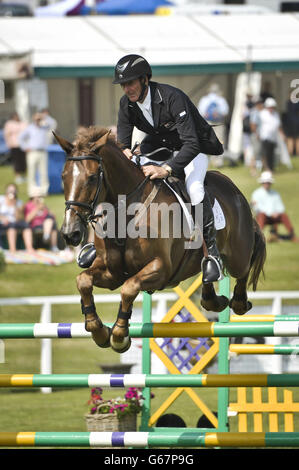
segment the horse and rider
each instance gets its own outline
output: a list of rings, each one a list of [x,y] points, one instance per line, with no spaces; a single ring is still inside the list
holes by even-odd
[[[127,158],[132,159],[131,144],[134,127],[147,134],[141,143],[139,151],[143,154],[147,154],[159,148],[165,149],[150,157],[161,165],[143,165],[142,172],[151,179],[165,179],[171,175],[185,180],[187,190],[192,206],[203,204],[203,236],[207,249],[207,255],[202,263],[203,283],[217,282],[222,276],[222,264],[216,241],[216,234],[213,212],[209,196],[204,188],[204,182],[208,165],[208,158],[204,151],[216,156],[223,153],[223,146],[217,138],[213,129],[200,114],[196,107],[184,92],[172,86],[158,83],[151,80],[152,76],[152,69],[147,60],[140,55],[130,54],[121,58],[115,66],[114,84],[120,84],[125,94],[120,101],[117,128],[117,137]],[[95,248],[91,247],[80,257],[80,267],[88,267],[96,256]],[[201,220],[195,220],[195,227],[190,239],[198,238],[201,228]],[[201,214],[202,212],[194,208],[192,214]],[[171,150],[171,156],[166,150]]]
[[[73,144],[55,134],[57,140],[67,154],[63,175],[66,209],[61,231],[68,245],[78,246],[86,235],[89,222],[99,224],[105,218],[96,213],[97,207],[108,201],[119,212],[119,195],[126,195],[128,200],[142,203],[145,208],[145,225],[152,229],[151,208],[154,202],[170,205],[179,200],[166,183],[172,179],[184,182],[192,208],[193,224],[189,242],[202,238],[202,245],[195,244],[193,249],[187,249],[183,237],[179,238],[170,230],[168,237],[162,237],[160,229],[156,229],[156,237],[128,237],[124,239],[100,237],[95,229],[94,243],[82,249],[78,258],[79,266],[86,269],[77,276],[77,286],[81,296],[81,309],[85,317],[85,327],[99,347],[110,347],[121,354],[130,347],[129,326],[134,301],[140,291],[152,292],[174,286],[202,271],[203,279],[201,304],[206,310],[220,312],[229,304],[235,313],[242,315],[252,307],[247,298],[247,287],[251,284],[255,290],[266,259],[265,239],[252,215],[250,207],[245,197],[229,178],[217,171],[208,171],[208,155],[219,155],[223,153],[223,148],[214,131],[184,92],[172,86],[151,81],[152,69],[146,59],[139,55],[131,54],[120,59],[115,67],[114,84],[120,84],[124,93],[120,101],[117,128],[117,142],[109,134],[108,129],[87,128]],[[92,294],[94,286],[113,290],[121,287],[121,301],[116,321],[111,329],[103,324],[97,314]],[[237,281],[231,299],[215,293],[213,283],[221,279],[224,270]],[[225,218],[225,226],[216,232],[212,204],[216,201],[220,204]],[[134,127],[147,134],[136,150],[131,150]],[[131,161],[137,155],[148,156],[147,164],[141,166]]]

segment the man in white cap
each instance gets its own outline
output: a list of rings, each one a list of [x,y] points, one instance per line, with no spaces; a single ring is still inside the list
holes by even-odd
[[[288,216],[285,211],[285,207],[279,193],[271,188],[274,179],[270,171],[263,171],[258,181],[262,186],[254,191],[251,197],[251,206],[255,214],[257,222],[262,230],[264,229],[265,225],[269,225],[273,227],[271,231],[272,235],[268,241],[278,241],[277,226],[279,224],[283,224],[288,232],[288,235],[280,237],[293,241],[298,242],[298,240],[295,235],[294,229]]]
[[[274,171],[275,165],[275,149],[277,144],[279,132],[283,133],[282,132],[281,123],[280,117],[276,109],[277,104],[274,98],[270,97],[265,100],[264,105],[264,109],[261,111],[259,116],[260,120],[259,135],[261,142],[262,147],[261,152],[262,152],[263,170]]]

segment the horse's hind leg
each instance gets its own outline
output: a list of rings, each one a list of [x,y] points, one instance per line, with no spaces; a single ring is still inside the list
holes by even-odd
[[[202,291],[201,305],[204,308],[208,311],[220,312],[224,310],[228,305],[230,300],[226,297],[222,295],[221,296],[217,296],[212,283],[207,283],[209,284],[203,284]]]
[[[247,286],[248,274],[245,278],[237,279],[236,284],[234,288],[233,296],[229,303],[230,308],[231,307],[235,314],[240,315],[242,315],[249,311],[252,307],[252,302],[248,301],[247,294]]]

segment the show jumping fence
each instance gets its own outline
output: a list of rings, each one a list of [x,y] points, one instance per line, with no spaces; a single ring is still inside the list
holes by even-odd
[[[143,293],[143,320],[141,324],[132,324],[129,331],[132,338],[143,338],[142,374],[0,374],[0,387],[42,387],[44,391],[51,387],[120,387],[141,386],[145,397],[140,432],[73,432],[69,433],[51,432],[0,432],[0,446],[9,447],[45,447],[102,447],[112,446],[137,447],[299,447],[299,432],[245,432],[246,418],[244,414],[250,407],[243,392],[239,393],[237,403],[229,405],[229,387],[254,387],[256,402],[261,402],[261,396],[258,391],[262,387],[269,389],[269,400],[273,400],[275,394],[272,387],[290,386],[295,387],[299,386],[299,374],[229,374],[229,354],[297,354],[299,345],[283,345],[279,348],[270,345],[229,345],[229,337],[259,336],[288,337],[299,336],[299,315],[250,318],[231,316],[228,308],[219,314],[219,322],[209,322],[195,305],[192,297],[201,283],[201,275],[185,292],[179,287],[174,289],[177,295],[172,306],[160,323],[151,323],[152,298],[149,294]],[[40,338],[48,342],[53,338],[77,338],[89,336],[81,323],[49,323],[49,303],[44,311],[43,322],[32,324],[0,324],[0,338]],[[196,428],[159,428],[153,426],[156,421],[183,391],[197,404],[215,427],[214,432]],[[161,344],[156,343],[155,338],[179,338],[188,340],[192,338],[211,338],[213,343],[190,370],[188,374],[183,374],[177,366],[166,356]],[[216,417],[206,406],[191,387],[218,387],[218,416]],[[152,416],[150,410],[150,391],[152,387],[166,387],[175,388],[168,398]],[[165,363],[171,375],[152,374],[150,365],[151,351],[156,352]],[[242,426],[239,433],[228,432],[228,410],[240,412]],[[200,373],[218,353],[218,374],[206,374]],[[182,313],[185,308],[194,316],[188,323],[183,323],[187,318],[181,315],[181,323],[175,323],[175,316]],[[220,282],[219,289],[222,294],[229,293],[229,282],[227,278]],[[267,407],[255,408],[255,421],[260,429],[261,414]],[[285,394],[285,403],[291,406],[290,395]],[[286,431],[291,428],[291,421],[288,417]],[[287,407],[288,414],[293,412]],[[281,305],[281,297],[277,303]]]

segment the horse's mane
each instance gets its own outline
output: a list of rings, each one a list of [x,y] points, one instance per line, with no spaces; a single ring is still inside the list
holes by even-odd
[[[87,127],[81,127],[78,131],[75,137],[75,148],[81,152],[88,152],[93,143],[100,139],[101,137],[109,132],[109,129],[103,127],[95,126]],[[117,147],[120,148],[120,144],[116,141],[116,136],[111,132],[108,138],[108,142]]]
[[[99,140],[103,136],[108,133],[110,129],[102,127],[96,126],[91,126],[89,127],[81,127],[77,132],[74,142],[75,148],[74,146],[73,152],[78,151],[83,154],[88,154],[93,144]],[[123,153],[122,149],[122,145],[117,141],[116,135],[112,132],[110,132],[107,142],[113,147],[117,156],[125,162],[127,166],[133,170],[138,172],[138,177],[142,176],[142,178],[145,178],[141,170],[137,167],[135,163],[127,158]]]

